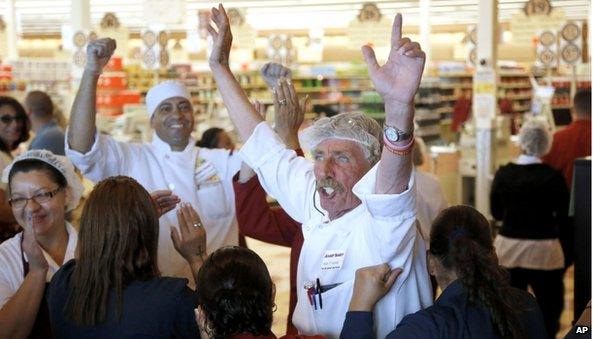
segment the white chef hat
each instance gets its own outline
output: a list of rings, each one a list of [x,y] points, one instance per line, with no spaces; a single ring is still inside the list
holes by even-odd
[[[69,201],[67,203],[67,211],[71,211],[77,207],[83,192],[84,188],[82,183],[78,176],[75,172],[73,164],[64,156],[56,155],[49,151],[45,150],[30,150],[18,156],[3,170],[2,177],[2,182],[8,183],[9,175],[15,163],[25,160],[35,159],[46,163],[58,170],[65,178],[71,192]]]
[[[362,113],[351,112],[353,113],[342,113],[329,118],[322,118],[318,120],[312,125],[304,130],[299,135],[299,141],[305,150],[311,151],[326,139],[338,139],[354,141],[361,145],[367,159],[373,164],[379,160],[381,153],[381,143],[382,129],[376,120]]]
[[[160,103],[170,98],[177,97],[181,97],[185,98],[191,102],[191,97],[185,86],[180,81],[172,80],[167,80],[156,85],[151,88],[148,92],[146,96],[146,105],[149,118],[151,118]]]

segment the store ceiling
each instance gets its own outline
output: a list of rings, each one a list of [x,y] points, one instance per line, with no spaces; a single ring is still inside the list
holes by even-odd
[[[237,0],[224,2],[226,7],[245,8],[247,20],[255,28],[260,30],[306,28],[339,28],[347,26],[349,22],[355,18],[361,6],[361,0],[326,0],[322,1],[306,0]],[[70,23],[71,2],[76,0],[15,0],[18,30],[21,34],[29,36],[60,33],[62,25]],[[97,25],[106,12],[115,12],[121,24],[131,29],[132,32],[138,31],[146,26],[144,13],[146,1],[153,3],[166,0],[90,0],[91,6],[91,22]],[[478,15],[478,0],[431,0],[431,24],[438,25],[476,24]],[[396,12],[403,12],[405,22],[412,25],[417,25],[419,21],[419,1],[389,1],[375,0],[384,15]],[[215,2],[195,0],[174,0],[184,3],[187,15],[184,22],[168,25],[169,30],[184,31],[197,25],[197,11],[207,9]],[[554,8],[562,8],[568,19],[581,20],[587,18],[592,0],[550,0]],[[526,0],[499,0],[499,18],[501,22],[509,21],[514,14],[523,9]],[[0,12],[6,16],[8,0],[0,0]]]

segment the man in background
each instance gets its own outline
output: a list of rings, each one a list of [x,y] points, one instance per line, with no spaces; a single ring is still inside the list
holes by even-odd
[[[32,91],[27,94],[25,101],[25,108],[30,121],[32,129],[35,133],[35,137],[30,144],[29,149],[43,149],[48,150],[57,155],[65,155],[64,144],[64,133],[62,129],[58,124],[54,116],[54,106],[52,100],[45,92],[39,91]]]
[[[573,122],[563,129],[554,134],[552,146],[550,150],[542,159],[544,163],[562,172],[570,191],[572,187],[572,179],[574,163],[575,159],[591,155],[591,90],[587,89],[577,92],[573,100]]]

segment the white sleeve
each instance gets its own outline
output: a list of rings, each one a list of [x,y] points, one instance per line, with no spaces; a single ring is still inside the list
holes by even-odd
[[[7,274],[4,270],[10,267],[4,262],[0,261],[0,265],[5,269],[0,270],[0,309],[5,305],[16,292],[11,286],[10,282],[6,274]]]
[[[84,154],[71,149],[67,141],[65,143],[65,151],[66,155],[72,162],[82,173],[86,177],[92,181],[97,182],[107,177],[117,175],[125,174],[130,156],[131,150],[128,144],[115,141],[112,137],[96,132],[94,142],[90,150]],[[66,139],[68,134],[66,130]]]
[[[379,251],[384,262],[390,262],[394,265],[403,265],[413,251],[413,244],[417,235],[415,226],[416,214],[416,203],[415,180],[414,172],[411,174],[407,189],[403,192],[398,194],[379,194],[375,193],[376,174],[379,162],[353,187],[353,191],[361,201],[366,210],[370,213],[373,222],[365,227],[367,235],[373,243],[380,244]],[[391,262],[398,257],[400,262]]]
[[[309,219],[315,191],[315,181],[312,163],[303,157],[297,156],[295,151],[287,149],[275,132],[263,121],[255,129],[253,133],[243,146],[240,152],[243,159],[257,174],[260,182],[267,193],[276,199],[285,211],[295,220],[301,223]]]

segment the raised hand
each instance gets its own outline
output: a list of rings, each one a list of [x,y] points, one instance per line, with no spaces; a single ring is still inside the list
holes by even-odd
[[[372,311],[375,305],[381,298],[387,294],[393,285],[397,277],[401,274],[402,270],[400,269],[391,270],[388,264],[379,265],[361,268],[356,271],[353,295],[350,302],[349,311]]]
[[[213,40],[213,45],[209,60],[210,67],[215,67],[219,66],[228,67],[230,51],[232,43],[232,34],[227,14],[221,3],[218,8],[211,8],[211,17],[217,27],[217,31],[213,26],[209,25],[207,29]]]
[[[168,190],[159,190],[151,193],[151,197],[155,203],[157,208],[157,214],[159,218],[163,215],[174,209],[176,205],[180,202],[180,198],[176,195],[174,195],[172,191]]]
[[[189,203],[183,203],[177,212],[177,216],[179,224],[179,233],[175,227],[171,227],[171,237],[175,248],[182,257],[190,263],[202,262],[206,257],[206,232],[197,213]]]
[[[275,90],[273,91],[275,115],[275,130],[287,146],[292,149],[300,148],[298,140],[298,131],[304,119],[304,114],[309,96],[299,99],[293,84],[287,78],[281,78],[277,83]]]
[[[89,42],[87,46],[87,59],[85,67],[85,70],[93,72],[98,74],[102,72],[103,69],[110,59],[114,52],[116,48],[116,40],[109,38],[102,38]]]
[[[278,80],[281,78],[291,78],[292,73],[290,69],[280,64],[276,63],[269,62],[264,65],[260,71],[261,74],[264,80],[270,89],[276,88],[278,84]]]
[[[32,216],[29,212],[25,218],[26,223],[24,226],[22,247],[28,261],[30,271],[48,271],[48,263],[44,255],[42,250],[35,237],[33,229]]]
[[[387,62],[382,66],[378,65],[374,51],[370,46],[362,46],[362,52],[368,67],[369,75],[374,84],[376,90],[382,97],[384,101],[404,105],[408,105],[412,103],[420,83],[424,67],[425,59],[425,54],[417,42],[413,42],[408,38],[402,38],[402,18],[401,14],[397,14],[392,27],[391,48]]]

